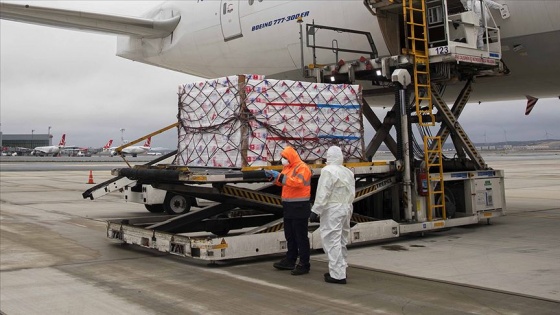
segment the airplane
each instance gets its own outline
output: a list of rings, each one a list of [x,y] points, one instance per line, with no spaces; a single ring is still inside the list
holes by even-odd
[[[151,148],[151,137],[148,137],[144,144],[141,146],[130,146],[123,149],[122,149],[121,153],[123,156],[127,155],[127,154],[132,156],[133,157],[137,157],[138,154],[143,154],[148,152]],[[114,150],[118,147],[113,147],[109,149],[111,153],[111,156],[115,156],[118,154],[116,150]]]
[[[54,146],[45,146],[35,147],[31,153],[31,155],[42,156],[47,156],[49,155],[56,156],[60,153],[61,149],[65,148],[66,141],[65,136],[67,135],[63,134],[61,139],[58,145]]]
[[[113,141],[111,138],[103,147],[99,147],[95,148],[91,147],[87,148],[83,147],[76,148],[70,153],[73,155],[80,157],[89,157],[100,152],[106,152],[110,150],[111,145]]]
[[[139,17],[135,17],[39,7],[17,3],[0,2],[0,19],[65,28],[117,34],[117,55],[131,60],[206,78],[212,78],[245,73],[263,74],[275,79],[311,80],[302,76],[303,63],[331,64],[340,60],[355,60],[360,55],[352,52],[321,50],[314,52],[311,48],[301,45],[299,17],[305,22],[331,26],[335,31],[315,44],[325,46],[350,47],[360,51],[371,50],[370,43],[339,30],[358,30],[370,32],[378,57],[397,55],[401,49],[398,15],[403,5],[385,0],[294,1],[260,0],[236,1],[232,0],[200,1],[165,1]],[[504,71],[499,78],[481,76],[473,93],[480,100],[489,101],[525,99],[525,95],[532,95],[537,98],[560,97],[559,64],[556,59],[560,54],[560,21],[560,1],[530,1],[496,0],[508,7],[511,18],[501,19],[498,12],[490,11],[500,28]],[[367,4],[386,3],[391,10],[372,11]],[[447,8],[461,6],[461,0],[446,0]],[[328,33],[323,28],[310,33]],[[457,92],[463,86],[456,85]]]
[[[113,142],[113,139],[111,139],[102,147],[102,151],[108,151],[110,149]]]

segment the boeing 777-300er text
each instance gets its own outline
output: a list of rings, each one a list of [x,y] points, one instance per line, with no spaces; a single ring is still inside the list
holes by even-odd
[[[379,77],[367,78],[371,85],[371,95],[393,93],[384,88],[391,79],[391,74],[384,70],[391,62],[383,63],[381,58],[401,55],[406,51],[408,34],[403,24],[402,1],[375,0],[291,1],[269,0],[237,0],[201,1],[166,1],[160,3],[141,17],[136,17],[47,8],[17,3],[1,2],[0,7],[1,19],[58,27],[118,34],[117,55],[131,60],[207,78],[249,73],[262,74],[279,79],[316,80],[304,74],[326,64],[336,64],[343,60],[347,67],[361,58],[380,65]],[[478,100],[489,101],[523,99],[528,95],[540,98],[560,96],[560,64],[557,59],[560,54],[560,1],[518,0],[497,0],[506,10],[485,9],[480,12],[485,18],[465,12],[466,3],[479,0],[439,0],[426,2],[429,34],[430,56],[441,55],[442,65],[433,74],[433,78],[448,78],[447,83],[465,79],[465,73],[457,74],[453,64],[473,64],[474,74],[478,76],[476,88],[472,94]],[[484,47],[477,47],[476,36],[479,20],[487,27]],[[497,71],[478,71],[488,62],[501,65]],[[448,89],[457,91],[462,87],[458,84],[449,84]],[[499,32],[499,39],[489,35]],[[496,27],[491,28],[491,21],[495,21]]]

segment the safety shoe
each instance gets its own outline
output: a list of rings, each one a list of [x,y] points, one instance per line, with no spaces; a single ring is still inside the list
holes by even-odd
[[[306,267],[302,265],[299,264],[295,266],[295,267],[291,272],[292,275],[301,275],[309,273],[310,269],[310,266]]]
[[[296,267],[295,262],[292,262],[285,258],[278,262],[274,263],[273,266],[275,268],[281,270],[292,270]]]
[[[339,284],[345,284],[347,283],[346,278],[342,279],[335,279],[330,276],[330,274],[325,274],[324,277],[325,282]]]

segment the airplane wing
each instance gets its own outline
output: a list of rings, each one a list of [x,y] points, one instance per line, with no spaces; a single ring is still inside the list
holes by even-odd
[[[164,20],[157,20],[153,19],[94,13],[71,10],[50,8],[23,4],[7,3],[0,3],[0,19],[43,25],[74,29],[85,30],[114,34],[134,36],[144,38],[157,38],[169,36],[174,31],[180,20],[180,15]]]

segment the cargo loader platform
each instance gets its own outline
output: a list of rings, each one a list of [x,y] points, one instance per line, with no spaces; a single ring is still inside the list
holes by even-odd
[[[144,181],[158,188],[216,202],[212,205],[177,216],[154,216],[122,220],[116,219],[107,222],[107,238],[184,257],[214,261],[281,253],[287,250],[283,229],[282,210],[278,187],[268,182],[262,169],[191,168],[168,166],[141,167],[134,169],[115,169],[112,174],[135,180]],[[370,163],[350,163],[346,166],[353,170],[357,179],[354,213],[351,220],[350,245],[397,238],[404,234],[423,233],[452,227],[478,223],[504,214],[505,196],[493,195],[493,190],[500,191],[504,174],[500,171],[446,172],[445,178],[449,196],[465,191],[464,196],[449,202],[468,208],[448,214],[447,219],[439,218],[422,222],[409,222],[399,218],[398,183],[394,162],[375,162]],[[309,233],[311,249],[322,249],[318,224],[311,223]],[[314,175],[313,185],[315,185],[322,165],[311,165]],[[486,207],[480,207],[483,200]]]

